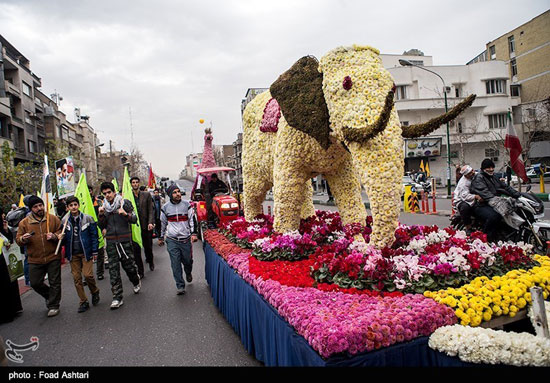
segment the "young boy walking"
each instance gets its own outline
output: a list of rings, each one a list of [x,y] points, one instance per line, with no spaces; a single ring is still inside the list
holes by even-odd
[[[72,273],[76,290],[80,300],[78,313],[83,313],[89,309],[89,303],[83,287],[82,274],[83,274],[92,295],[92,303],[95,307],[99,302],[99,289],[96,284],[93,271],[93,260],[97,258],[99,241],[97,228],[97,224],[91,216],[84,214],[79,211],[80,205],[78,198],[74,196],[67,197],[66,203],[69,210],[67,225],[63,233],[64,237],[62,242],[65,246],[65,256],[70,263]]]

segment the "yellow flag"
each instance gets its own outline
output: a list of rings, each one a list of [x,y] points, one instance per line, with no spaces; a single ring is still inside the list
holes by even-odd
[[[19,203],[18,207],[23,207],[25,206],[24,202],[24,198],[23,194],[21,194]]]
[[[122,194],[123,198],[129,200],[132,204],[135,213],[138,218],[136,224],[132,224],[132,237],[133,241],[137,243],[141,247],[143,247],[142,243],[141,230],[137,208],[134,197],[131,185],[127,167],[125,169],[123,181]]]
[[[427,160],[425,167],[426,176],[429,177],[430,177],[430,173],[429,164]]]
[[[93,204],[89,191],[86,179],[85,173],[83,172],[80,177],[77,187],[76,187],[74,196],[78,198],[79,202],[79,211],[92,217],[97,224],[97,220],[98,221]],[[98,226],[97,230],[98,230],[99,245],[98,248],[104,248],[105,244],[101,231]]]
[[[420,170],[422,170],[422,172],[425,172],[425,169],[424,164],[422,159],[420,165]]]

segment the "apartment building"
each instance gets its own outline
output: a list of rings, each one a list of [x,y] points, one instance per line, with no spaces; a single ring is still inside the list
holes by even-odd
[[[454,165],[468,163],[477,169],[484,158],[492,158],[498,169],[505,167],[508,156],[503,146],[508,119],[508,112],[511,112],[512,120],[516,129],[522,128],[518,108],[520,101],[519,96],[510,94],[509,89],[510,81],[506,62],[495,60],[475,63],[470,65],[430,66],[423,67],[407,66],[388,68],[394,78],[397,89],[395,104],[402,125],[410,125],[424,122],[445,112],[445,94],[449,110],[470,94],[477,94],[474,104],[449,125],[449,137],[451,165],[451,180],[454,184]],[[443,125],[431,134],[416,140],[405,140],[404,148],[405,156],[405,171],[419,169],[420,163],[429,163],[431,174],[442,184],[446,184],[447,177],[447,126]]]
[[[504,61],[508,66],[510,82],[508,90],[510,94],[521,98],[518,114],[521,121],[522,143],[528,159],[532,162],[545,162],[550,166],[550,26],[550,10],[487,43],[485,51],[468,63],[483,61]]]
[[[39,161],[36,155],[45,149],[45,135],[44,126],[40,123],[38,114],[41,113],[41,106],[35,95],[42,84],[40,78],[30,70],[30,61],[0,34],[0,143],[7,141],[15,151],[15,163],[30,161]]]

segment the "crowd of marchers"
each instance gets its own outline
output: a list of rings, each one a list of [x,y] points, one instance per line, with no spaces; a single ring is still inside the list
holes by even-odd
[[[61,296],[61,268],[63,263],[68,262],[79,299],[78,313],[85,312],[100,302],[100,291],[96,278],[101,281],[107,268],[109,276],[112,296],[110,309],[115,310],[123,305],[123,285],[120,271],[121,267],[132,284],[134,295],[141,291],[145,272],[141,251],[143,247],[146,262],[151,272],[156,270],[152,248],[154,236],[158,238],[158,244],[167,248],[178,295],[184,294],[186,283],[192,282],[192,243],[197,240],[191,204],[182,198],[182,191],[176,183],[168,187],[164,197],[159,190],[149,191],[141,186],[139,177],[131,177],[133,195],[123,195],[117,192],[112,182],[103,182],[99,188],[100,195],[94,195],[92,186],[88,186],[95,211],[96,218],[83,213],[80,200],[75,196],[66,197],[63,207],[58,201],[55,211],[48,213],[44,202],[39,196],[29,195],[24,198],[24,207],[13,206],[12,211],[2,217],[1,233],[7,240],[6,246],[19,246],[25,257],[25,284],[29,286],[44,299],[48,318],[60,314]],[[18,281],[12,281],[4,257],[0,255],[0,304],[1,310],[0,323],[11,321],[23,311],[21,302]],[[140,234],[132,229],[132,225],[140,225]],[[91,298],[89,302],[85,289],[87,285]],[[14,216],[21,217],[14,223]],[[94,276],[94,262],[96,267]]]

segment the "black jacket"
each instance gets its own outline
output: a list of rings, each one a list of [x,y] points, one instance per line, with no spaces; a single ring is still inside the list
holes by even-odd
[[[507,185],[494,175],[489,175],[482,171],[480,173],[476,174],[471,183],[470,192],[478,195],[482,198],[484,203],[486,203],[494,197],[504,194],[516,198],[520,197],[521,195],[518,191]]]
[[[208,184],[208,186],[209,192],[212,197],[214,196],[214,192],[218,191],[219,192],[223,191],[227,192],[228,189],[226,184],[222,181],[219,178],[217,181],[211,180]]]
[[[127,242],[132,240],[131,225],[137,223],[138,219],[133,209],[132,203],[129,200],[125,199],[122,206],[128,215],[124,217],[116,212],[109,213],[105,211],[104,214],[100,214],[98,218],[98,224],[101,230],[106,229],[105,239],[108,241],[117,242]]]

